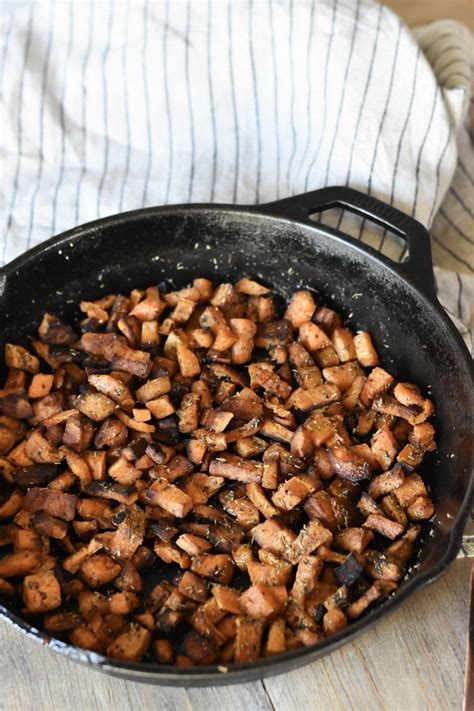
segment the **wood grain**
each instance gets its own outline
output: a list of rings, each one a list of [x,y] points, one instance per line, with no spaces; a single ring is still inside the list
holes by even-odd
[[[0,710],[5,711],[25,711],[34,707],[36,711],[127,711],[131,709],[230,711],[352,711],[413,711],[435,709],[458,711],[462,706],[466,652],[469,585],[472,562],[465,558],[457,560],[437,583],[417,593],[396,613],[352,643],[315,663],[290,673],[251,684],[203,689],[178,689],[151,686],[114,679],[72,663],[24,637],[4,623],[0,623]]]
[[[386,0],[382,2],[393,10],[410,26],[416,26],[433,22],[437,20],[446,19],[456,20],[464,23],[472,30],[474,30],[474,3],[470,0]]]

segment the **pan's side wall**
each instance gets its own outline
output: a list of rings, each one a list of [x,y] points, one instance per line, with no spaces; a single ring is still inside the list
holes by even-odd
[[[437,507],[437,514],[422,554],[420,570],[425,570],[436,562],[446,547],[456,514],[469,486],[470,472],[470,413],[472,409],[472,394],[469,370],[449,329],[431,305],[378,260],[316,228],[237,209],[169,208],[114,218],[97,226],[87,226],[67,233],[58,243],[50,244],[26,258],[16,270],[7,267],[5,284],[0,286],[0,348],[7,341],[28,344],[44,311],[49,310],[69,319],[77,316],[77,303],[81,298],[93,299],[110,292],[125,293],[134,287],[144,287],[172,277],[176,287],[183,286],[196,276],[206,276],[217,282],[234,280],[246,273],[256,276],[277,287],[283,296],[300,287],[310,287],[317,290],[316,301],[337,307],[354,330],[368,329],[372,334],[384,366],[399,378],[417,382],[435,401],[439,450],[424,466]]]

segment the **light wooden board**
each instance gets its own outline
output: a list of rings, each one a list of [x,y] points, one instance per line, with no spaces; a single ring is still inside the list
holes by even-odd
[[[453,19],[464,23],[472,30],[474,30],[474,5],[473,0],[383,0],[383,4],[387,5],[397,13],[410,26],[416,26],[429,23],[441,19]]]
[[[126,711],[133,709],[181,711],[352,711],[417,711],[436,709],[459,711],[462,707],[466,649],[469,584],[472,560],[458,559],[439,581],[414,595],[400,610],[355,641],[317,662],[290,673],[251,684],[203,689],[173,689],[117,680],[79,666],[39,646],[5,624],[0,622],[0,710],[8,711]]]

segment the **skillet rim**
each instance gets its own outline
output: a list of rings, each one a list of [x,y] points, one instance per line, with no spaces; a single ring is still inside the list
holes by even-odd
[[[411,594],[437,579],[455,559],[461,545],[464,527],[469,513],[473,490],[474,478],[472,472],[465,494],[448,535],[447,542],[441,557],[424,571],[415,570],[393,594],[380,605],[346,628],[312,646],[299,648],[257,661],[224,667],[225,671],[220,671],[217,665],[187,668],[140,662],[126,662],[75,647],[46,634],[0,604],[0,618],[44,646],[73,660],[118,677],[136,681],[175,686],[207,686],[247,682],[289,671],[309,663],[341,646],[372,626],[383,616],[395,611]],[[279,203],[288,202],[292,198],[259,205],[243,205],[194,203],[141,208],[108,216],[88,222],[54,236],[32,248],[0,268],[0,305],[8,279],[40,255],[47,253],[66,242],[94,232],[138,219],[158,217],[168,214],[204,212],[246,214],[251,218],[260,217],[280,223],[284,222],[330,236],[340,243],[347,244],[358,253],[389,270],[396,280],[400,280],[413,291],[441,322],[454,342],[456,354],[462,361],[473,382],[474,375],[470,355],[459,333],[437,299],[415,284],[399,265],[368,245],[334,228],[289,214],[285,215],[278,207]]]

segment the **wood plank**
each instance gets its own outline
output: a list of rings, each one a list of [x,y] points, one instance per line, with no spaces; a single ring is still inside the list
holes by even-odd
[[[353,709],[373,711],[439,708],[456,711],[462,707],[469,585],[472,561],[461,559],[456,561],[443,578],[429,588],[418,592],[400,610],[358,639],[318,662],[284,675],[245,685],[187,690],[153,686],[111,678],[73,663],[34,643],[4,623],[0,623],[0,688],[0,708],[6,711],[22,711],[34,707],[36,711],[103,711],[107,709],[126,711],[133,708],[179,710],[234,711],[349,711]]]
[[[384,4],[393,10],[410,26],[417,26],[443,19],[447,19],[456,20],[464,23],[472,30],[474,30],[474,10],[472,0],[435,0],[385,0]]]

